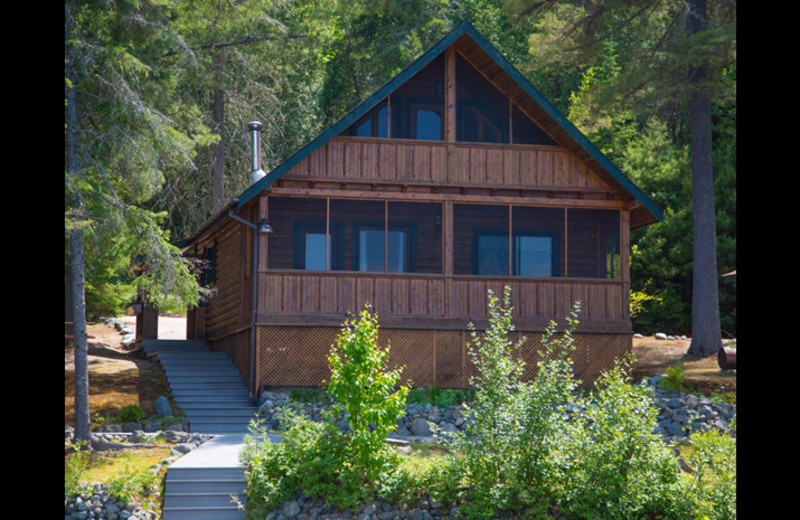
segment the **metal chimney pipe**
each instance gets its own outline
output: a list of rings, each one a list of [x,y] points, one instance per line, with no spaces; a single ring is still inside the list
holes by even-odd
[[[253,167],[250,177],[251,185],[257,182],[262,178],[266,176],[266,174],[260,167],[259,161],[260,155],[260,131],[263,125],[258,121],[251,121],[248,125],[252,133],[252,161]]]

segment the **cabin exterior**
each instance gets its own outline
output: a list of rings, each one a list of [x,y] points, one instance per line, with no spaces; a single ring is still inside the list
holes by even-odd
[[[295,155],[256,182],[184,243],[186,253],[208,260],[204,281],[217,293],[188,314],[187,338],[203,338],[215,350],[229,352],[254,395],[267,386],[320,386],[329,375],[327,356],[344,320],[370,304],[379,317],[381,344],[391,343],[390,364],[405,365],[404,376],[419,386],[466,387],[474,370],[467,354],[468,322],[480,330],[488,325],[487,289],[502,297],[504,286],[510,285],[516,337],[528,338],[521,351],[532,375],[541,336],[550,319],[562,326],[575,300],[583,302],[573,368],[587,386],[618,357],[631,351],[632,330],[629,312],[629,230],[660,221],[662,212],[614,166],[469,24],[465,21],[410,66]],[[268,220],[272,233],[260,233],[257,228]]]

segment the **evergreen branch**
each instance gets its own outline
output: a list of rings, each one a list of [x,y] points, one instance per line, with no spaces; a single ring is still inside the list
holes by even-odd
[[[222,48],[237,45],[247,44],[258,41],[274,41],[280,39],[297,39],[309,37],[308,35],[300,34],[298,35],[287,35],[278,37],[269,35],[265,36],[250,36],[234,41],[208,44],[192,47],[187,48],[192,51]],[[165,53],[164,57],[175,55],[183,51],[180,50],[176,50]]]

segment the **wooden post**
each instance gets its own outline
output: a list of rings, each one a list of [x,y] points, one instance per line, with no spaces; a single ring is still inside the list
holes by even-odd
[[[443,203],[442,227],[443,237],[443,263],[445,279],[444,282],[444,309],[446,317],[452,316],[451,302],[453,266],[453,217],[454,213],[452,200],[445,200]]]
[[[456,68],[455,49],[452,45],[445,50],[445,142],[455,142],[456,138]]]
[[[622,303],[623,307],[621,315],[630,320],[630,211],[626,209],[620,210],[620,276],[623,283],[623,288]]]

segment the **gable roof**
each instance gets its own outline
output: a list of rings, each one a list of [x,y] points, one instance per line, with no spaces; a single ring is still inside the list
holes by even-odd
[[[478,32],[470,22],[465,20],[407,67],[329,128],[291,156],[260,180],[249,187],[233,202],[235,206],[241,207],[306,158],[365,114],[453,44],[459,45],[460,52],[481,58],[482,65],[473,64],[477,69],[494,70],[494,76],[500,75],[504,83],[501,91],[505,92],[530,116],[532,111],[536,113],[532,118],[554,137],[559,143],[577,155],[593,171],[612,184],[620,187],[632,196],[635,203],[631,215],[631,228],[638,227],[663,220],[663,214],[660,208],[652,201],[606,157],[562,114],[490,43]]]

